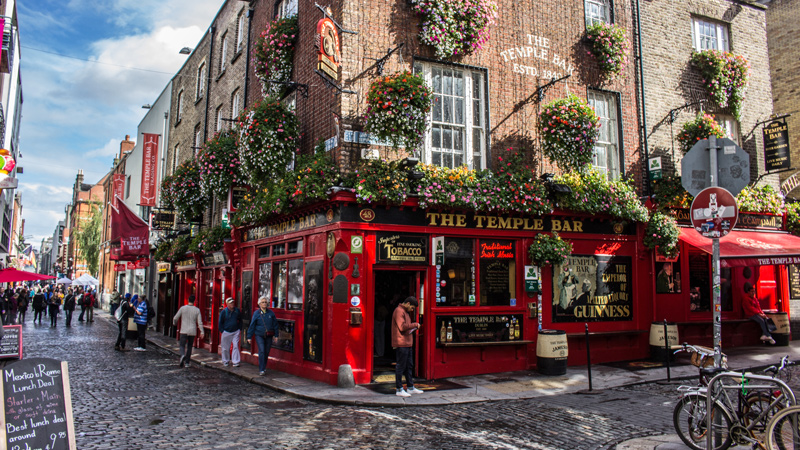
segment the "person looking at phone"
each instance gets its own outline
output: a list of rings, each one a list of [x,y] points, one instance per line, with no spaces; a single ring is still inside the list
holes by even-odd
[[[396,356],[396,395],[400,397],[408,397],[412,394],[422,394],[423,392],[415,387],[413,381],[413,333],[421,328],[420,324],[412,321],[410,314],[412,314],[418,305],[418,301],[412,296],[410,296],[397,306],[393,313],[391,334],[392,346],[395,350]],[[404,375],[406,379],[406,389],[403,388],[402,379]]]

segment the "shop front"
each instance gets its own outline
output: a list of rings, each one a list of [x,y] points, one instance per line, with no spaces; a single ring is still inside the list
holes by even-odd
[[[193,258],[188,258],[175,262],[174,284],[175,288],[175,294],[172,300],[173,304],[173,308],[175,312],[182,306],[187,304],[189,296],[193,295],[197,296],[197,261]],[[171,334],[177,337],[179,332],[178,328],[173,326]],[[171,325],[172,317],[169,317],[168,320]]]
[[[391,345],[391,317],[395,307],[410,295],[420,302],[415,319],[423,325],[415,337],[415,375],[427,379],[529,369],[536,368],[536,342],[540,328],[563,330],[569,338],[569,364],[585,364],[586,328],[588,324],[594,362],[641,358],[648,354],[647,331],[652,318],[651,285],[646,279],[653,266],[638,238],[636,224],[619,220],[561,213],[539,217],[507,216],[468,212],[421,210],[411,200],[398,207],[373,207],[356,205],[352,196],[340,193],[330,202],[262,226],[236,230],[242,257],[242,305],[251,313],[261,296],[268,298],[280,321],[280,334],[275,338],[269,367],[334,384],[341,364],[350,364],[357,383],[367,383],[393,372],[394,351]],[[573,252],[562,265],[536,270],[529,261],[528,248],[537,234],[555,232],[573,244]],[[244,284],[252,279],[249,296]]]
[[[206,349],[215,354],[218,350],[220,339],[220,333],[218,329],[218,322],[219,314],[224,306],[224,300],[232,295],[232,270],[225,252],[217,251],[209,254],[204,254],[200,260],[202,265],[199,270],[200,278],[199,282],[200,288],[196,298],[196,306],[200,309],[202,321],[204,326],[204,336],[201,340],[198,336],[198,346]]]

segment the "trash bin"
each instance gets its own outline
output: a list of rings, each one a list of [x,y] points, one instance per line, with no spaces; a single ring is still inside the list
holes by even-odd
[[[566,374],[567,367],[568,347],[566,332],[562,330],[541,330],[538,335],[537,344],[537,369],[539,373],[546,375],[562,375]]]
[[[771,333],[777,345],[782,346],[788,346],[791,334],[789,321],[787,312],[779,312],[765,311],[766,316],[773,320],[778,329]]]
[[[653,360],[663,362],[666,356],[665,341],[664,335],[665,331],[664,322],[652,322],[650,332],[650,340],[649,340],[651,356]],[[669,339],[668,343],[670,347],[669,355],[672,361],[675,357],[672,350],[679,348],[679,337],[677,324],[668,322],[666,328]]]

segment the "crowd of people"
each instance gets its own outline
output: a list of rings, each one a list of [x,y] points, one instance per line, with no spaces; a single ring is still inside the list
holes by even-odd
[[[0,287],[0,313],[3,325],[24,324],[30,308],[33,312],[33,324],[42,324],[43,318],[50,318],[50,327],[56,327],[62,311],[66,326],[71,328],[73,312],[80,307],[79,322],[84,322],[90,323],[94,321],[94,308],[99,305],[96,287],[67,287],[63,285],[49,284],[34,284],[8,288]]]

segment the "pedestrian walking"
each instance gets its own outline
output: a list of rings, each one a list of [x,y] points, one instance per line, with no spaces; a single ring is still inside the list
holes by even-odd
[[[34,312],[34,323],[38,320],[39,324],[41,324],[43,314],[47,306],[45,294],[41,292],[40,288],[37,286],[35,289],[35,294],[33,298],[32,305]]]
[[[417,322],[413,322],[410,315],[418,305],[418,301],[413,296],[409,297],[394,310],[392,318],[391,341],[396,353],[396,395],[402,397],[408,397],[412,394],[420,394],[424,392],[414,387],[413,382],[413,332],[420,329],[421,325]],[[403,389],[402,379],[405,375],[407,387]]]
[[[223,366],[227,366],[232,362],[234,367],[239,367],[240,363],[240,354],[239,347],[242,322],[241,311],[235,307],[233,298],[227,298],[225,302],[226,306],[220,314],[219,321],[219,328],[221,331],[221,342]]]
[[[278,325],[277,318],[273,312],[267,308],[268,300],[264,297],[260,297],[258,301],[259,309],[254,313],[247,331],[247,336],[248,341],[254,337],[258,347],[259,357],[259,367],[260,375],[265,375],[269,353],[271,349],[273,338],[278,332]]]
[[[50,327],[57,327],[57,321],[59,310],[61,303],[61,299],[59,294],[55,294],[50,297],[48,305],[48,314],[50,318]]]
[[[193,342],[197,335],[198,329],[199,331],[201,340],[204,336],[204,330],[201,317],[201,312],[198,308],[194,306],[195,300],[195,295],[190,295],[188,299],[188,304],[181,307],[177,312],[173,318],[173,325],[177,325],[180,319],[180,325],[179,329],[180,337],[180,354],[181,356],[179,366],[182,367],[190,365]]]
[[[140,297],[136,293],[132,299],[132,305],[135,309],[134,322],[137,326],[138,338],[138,346],[133,349],[137,351],[146,351],[146,332],[148,319],[147,316],[148,305],[144,296]]]
[[[28,292],[23,289],[19,295],[18,304],[18,324],[24,324],[25,319],[28,306]]]
[[[84,302],[86,309],[87,313],[87,317],[86,319],[88,323],[92,323],[94,315],[94,308],[96,304],[96,295],[93,290],[90,289],[85,293],[84,298]]]
[[[66,327],[71,327],[71,322],[74,310],[76,306],[76,302],[74,294],[71,288],[70,288],[65,296],[64,301],[63,309],[65,313],[65,321]]]
[[[111,294],[110,301],[110,309],[109,311],[111,315],[114,315],[116,310],[119,306],[122,300],[122,296],[115,286]]]
[[[86,313],[85,298],[86,294],[84,293],[82,288],[78,287],[76,293],[75,292],[77,306],[81,306],[80,307],[81,312],[78,318],[79,323],[84,321],[84,317]]]
[[[119,305],[115,310],[115,317],[117,321],[119,330],[117,340],[115,344],[115,350],[122,351],[125,349],[128,324],[129,318],[133,317],[135,311],[130,302],[130,294],[126,294],[126,298],[122,299]]]

